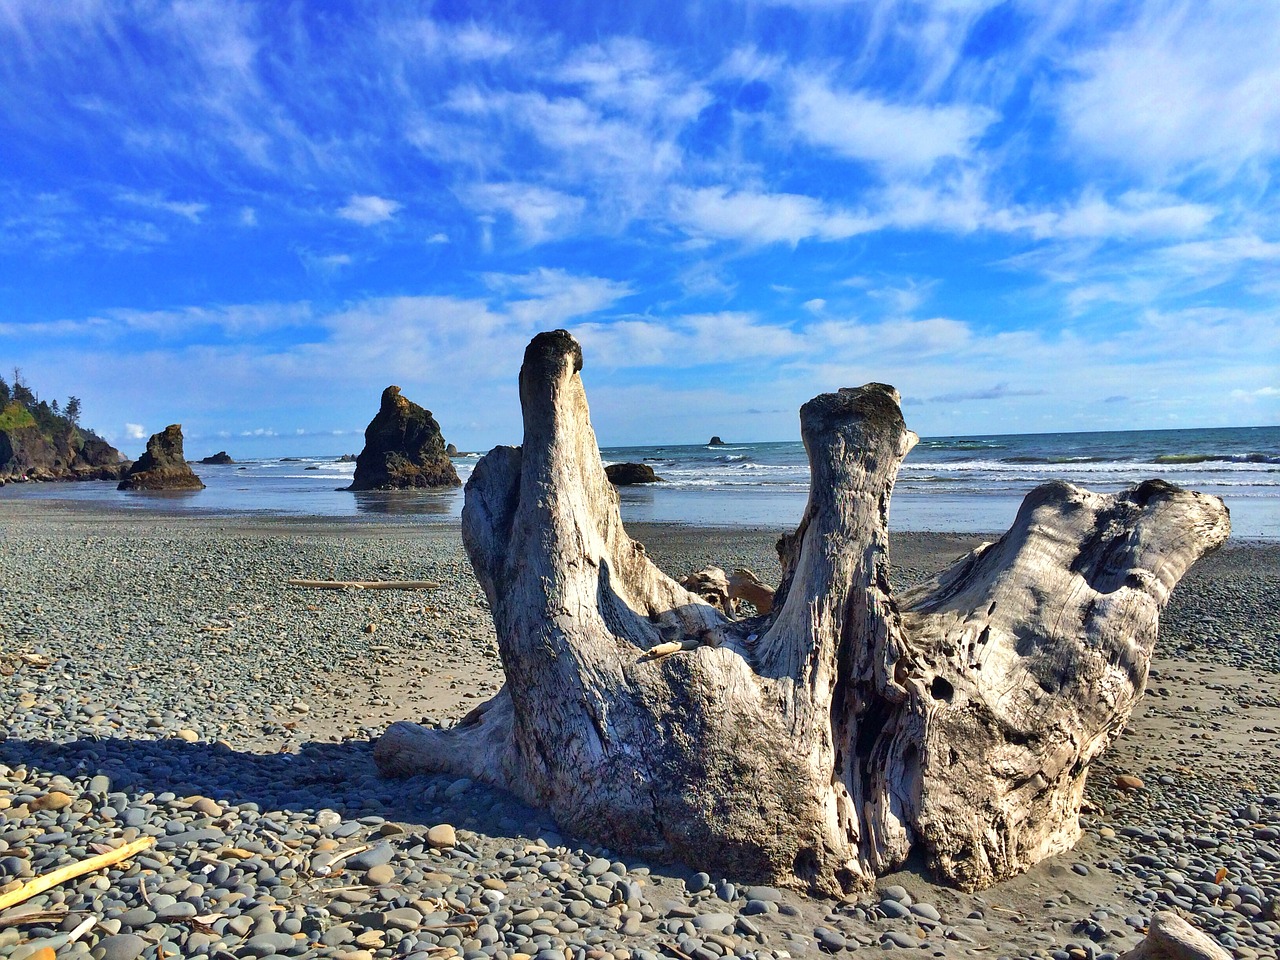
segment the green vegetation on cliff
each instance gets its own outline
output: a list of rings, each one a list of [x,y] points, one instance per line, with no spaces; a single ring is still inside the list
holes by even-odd
[[[0,411],[0,430],[11,430],[24,427],[33,427],[37,425],[36,419],[28,410],[16,401],[10,401]]]
[[[41,400],[23,380],[20,370],[14,369],[12,384],[0,376],[0,483],[7,479],[113,479],[120,473],[120,454],[93,431],[80,427],[81,401],[74,395],[63,404]]]

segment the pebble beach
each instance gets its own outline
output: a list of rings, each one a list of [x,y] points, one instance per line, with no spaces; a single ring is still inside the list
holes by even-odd
[[[702,873],[698,864],[644,863],[564,834],[544,814],[483,785],[445,777],[381,780],[372,766],[372,742],[396,719],[447,725],[498,690],[501,672],[489,611],[464,554],[457,526],[308,518],[145,516],[83,504],[31,500],[0,503],[0,891],[145,836],[157,842],[124,863],[65,882],[0,913],[0,957],[24,958],[51,946],[59,957],[165,960],[174,957],[523,960],[713,960],[731,956],[769,960],[880,950],[915,956],[1110,960],[1139,943],[1154,911],[1175,910],[1240,958],[1278,956],[1280,934],[1280,543],[1238,540],[1193,567],[1166,608],[1149,687],[1128,729],[1091,772],[1079,846],[1017,878],[975,895],[936,885],[917,867],[883,878],[876,890],[835,902]],[[775,530],[655,525],[629,528],[663,569],[676,576],[709,563],[747,567],[776,583]],[[968,534],[895,534],[891,544],[896,586],[919,582],[983,539]],[[319,591],[290,587],[289,578],[435,581],[426,591]]]

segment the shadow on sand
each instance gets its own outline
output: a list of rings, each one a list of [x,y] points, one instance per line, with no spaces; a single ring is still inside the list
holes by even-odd
[[[372,761],[372,741],[308,742],[296,754],[240,752],[216,743],[114,738],[84,739],[61,743],[11,738],[0,742],[0,764],[27,766],[82,782],[101,773],[111,779],[111,792],[123,792],[131,803],[144,795],[206,796],[226,805],[256,804],[260,811],[313,812],[330,808],[348,819],[374,815],[410,825],[430,826],[443,821],[494,837],[541,838],[556,844],[563,843],[550,819],[507,793],[465,780],[425,775],[399,780],[379,778]]]

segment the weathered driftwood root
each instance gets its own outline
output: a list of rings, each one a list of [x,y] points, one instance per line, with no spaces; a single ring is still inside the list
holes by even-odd
[[[971,889],[1014,874],[1074,843],[1087,766],[1118,732],[1144,687],[1160,609],[1187,566],[1229,534],[1228,513],[1219,500],[1154,481],[1110,497],[1054,482],[1032,491],[1008,534],[964,558],[932,583],[896,599],[891,588],[887,526],[890,494],[899,464],[914,443],[891,387],[875,384],[816,397],[801,409],[801,429],[813,472],[809,500],[797,530],[779,543],[784,576],[767,615],[737,621],[663,574],[626,534],[590,428],[577,342],[561,330],[534,338],[519,377],[525,434],[522,448],[498,447],[479,462],[467,486],[462,535],[491,607],[508,684],[496,698],[449,731],[395,724],[374,753],[384,773],[447,771],[502,786],[551,811],[563,828],[619,850],[692,863],[726,876],[836,892],[864,887],[921,849],[939,876]]]
[[[774,598],[774,589],[761,582],[753,571],[743,568],[736,569],[728,576],[721,567],[709,566],[684,576],[679,583],[683,587],[730,616],[737,617],[740,611],[739,601],[745,600],[754,606],[757,615],[762,616],[771,612]]]
[[[772,610],[775,593],[774,589],[761,582],[753,571],[745,568],[737,568],[728,578],[730,596],[735,600],[744,600],[752,604],[756,609],[756,613],[761,616],[768,615]]]

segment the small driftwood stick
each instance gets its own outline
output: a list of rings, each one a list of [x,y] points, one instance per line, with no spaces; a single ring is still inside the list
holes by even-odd
[[[433,589],[439,586],[438,582],[427,581],[337,581],[302,579],[293,578],[287,581],[288,585],[301,588],[339,590],[416,590]]]
[[[62,883],[119,863],[154,845],[157,839],[149,836],[140,838],[109,852],[55,870],[24,883],[20,888],[0,897],[0,910],[8,909]]]
[[[65,907],[60,910],[34,910],[14,916],[6,917],[0,917],[0,930],[16,926],[30,925],[64,920],[67,916],[68,912]]]
[[[80,922],[69,934],[66,941],[67,945],[75,943],[91,930],[97,922],[98,918],[94,915],[90,915]]]

